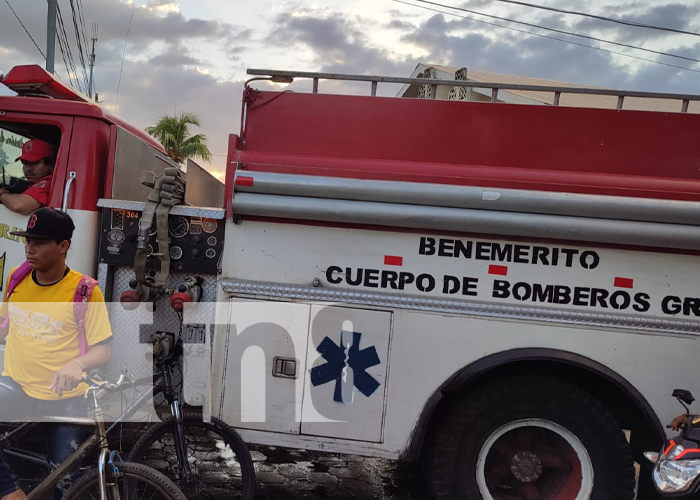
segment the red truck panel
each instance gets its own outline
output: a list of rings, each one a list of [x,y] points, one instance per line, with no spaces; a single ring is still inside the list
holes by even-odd
[[[688,114],[506,104],[268,92],[259,92],[253,104],[248,107],[244,147],[241,141],[231,159],[253,170],[374,179],[411,181],[690,200],[700,199],[700,152],[696,146],[700,132],[700,115]]]

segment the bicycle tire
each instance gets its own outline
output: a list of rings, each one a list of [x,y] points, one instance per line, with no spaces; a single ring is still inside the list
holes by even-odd
[[[199,498],[220,499],[252,500],[255,492],[255,471],[249,450],[238,434],[231,426],[212,416],[211,422],[204,422],[201,414],[183,414],[183,422],[187,443],[187,454],[193,476],[188,480],[179,474],[174,441],[174,433],[177,422],[174,417],[170,417],[155,425],[145,432],[135,444],[129,456],[129,461],[147,464],[162,472],[174,482],[190,500]]]
[[[177,487],[177,486],[164,475],[150,467],[143,464],[126,462],[116,464],[120,474],[117,479],[120,486],[119,491],[121,499],[126,500],[132,498],[147,498],[167,500],[184,500],[188,499]],[[84,500],[89,499],[100,500],[99,473],[98,468],[92,468],[77,480],[64,494],[63,500]],[[112,500],[108,489],[108,500]]]

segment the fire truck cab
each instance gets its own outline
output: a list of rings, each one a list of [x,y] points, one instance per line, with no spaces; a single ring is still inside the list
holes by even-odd
[[[49,205],[67,210],[75,220],[76,227],[75,240],[68,257],[70,266],[81,272],[94,274],[97,266],[98,219],[97,201],[112,191],[113,184],[114,162],[134,160],[120,157],[115,149],[118,135],[129,136],[154,152],[165,152],[160,144],[142,131],[103,109],[97,104],[61,83],[39,66],[18,66],[0,79],[5,86],[20,95],[0,97],[0,175],[2,184],[11,188],[15,182],[23,179],[22,164],[14,160],[21,155],[21,147],[28,139],[43,139],[57,148],[57,159],[52,182]],[[26,227],[27,217],[14,213],[2,206],[0,210],[0,254],[3,284],[10,269],[24,261],[23,242],[8,233],[14,229]]]

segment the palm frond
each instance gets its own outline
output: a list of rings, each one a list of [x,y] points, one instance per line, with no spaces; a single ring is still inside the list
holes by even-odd
[[[195,113],[189,112],[181,112],[179,116],[165,115],[161,116],[156,124],[145,129],[147,133],[151,135],[161,143],[170,157],[175,161],[182,162],[188,157],[199,157],[206,161],[211,161],[211,153],[207,146],[207,137],[203,134],[190,135],[190,126],[200,126],[200,122],[198,117]]]

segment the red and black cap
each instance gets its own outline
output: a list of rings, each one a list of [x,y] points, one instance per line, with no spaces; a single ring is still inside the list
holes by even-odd
[[[52,158],[56,156],[56,149],[48,142],[38,139],[32,139],[23,144],[21,156],[14,161],[24,160],[23,161],[34,163],[45,158]]]
[[[26,231],[14,231],[9,234],[30,238],[64,240],[71,240],[75,226],[70,216],[66,213],[54,208],[44,207],[37,210],[31,214],[28,222]]]

